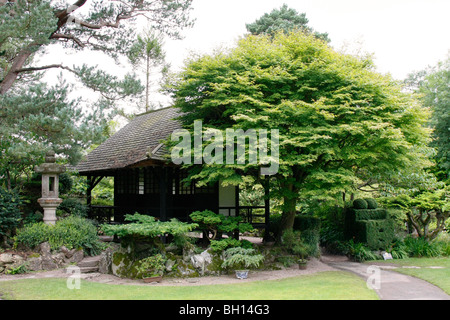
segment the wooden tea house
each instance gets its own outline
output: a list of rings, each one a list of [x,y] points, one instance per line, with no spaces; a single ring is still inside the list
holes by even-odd
[[[87,200],[90,210],[90,217],[105,223],[123,223],[124,215],[138,213],[154,216],[164,221],[176,218],[181,221],[189,221],[189,214],[195,211],[208,209],[226,215],[244,215],[244,221],[252,223],[258,227],[264,227],[269,215],[268,199],[264,206],[251,207],[239,205],[239,188],[232,186],[223,186],[219,183],[204,187],[199,187],[193,182],[187,185],[181,181],[187,177],[187,173],[164,156],[167,150],[162,141],[168,139],[173,131],[181,128],[181,123],[177,120],[180,110],[170,107],[149,112],[138,116],[88,155],[76,168],[81,176],[86,176],[88,181]],[[114,206],[98,206],[91,203],[91,192],[104,177],[114,177]]]

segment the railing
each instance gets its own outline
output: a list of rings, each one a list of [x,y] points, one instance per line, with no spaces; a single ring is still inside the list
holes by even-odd
[[[244,222],[252,224],[256,228],[263,228],[266,222],[265,215],[265,206],[239,206],[239,213],[238,215],[242,217]],[[95,205],[91,205],[89,209],[88,216],[90,219],[98,221],[101,224],[107,224],[120,223],[114,220],[115,211],[120,208],[113,206]],[[235,216],[236,207],[219,207],[219,212],[227,216]],[[179,209],[184,209],[182,208],[168,208],[169,213],[175,213]],[[189,216],[184,217],[180,216],[176,218],[182,221],[189,221]],[[139,211],[137,207],[136,210],[130,210],[134,212]]]
[[[261,228],[265,226],[266,221],[265,216],[265,206],[239,206],[239,216],[243,217],[243,222],[249,223],[253,225],[253,227],[257,228]],[[228,211],[225,215],[228,216],[234,215],[235,207],[219,207],[219,212]]]
[[[110,224],[114,223],[114,212],[117,207],[112,206],[92,205],[89,207],[88,216],[89,218],[97,221],[101,224]]]

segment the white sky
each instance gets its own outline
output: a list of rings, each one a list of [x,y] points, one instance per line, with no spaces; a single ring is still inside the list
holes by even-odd
[[[362,45],[362,51],[374,54],[376,64],[380,73],[391,73],[395,79],[404,79],[408,73],[422,69],[429,65],[434,65],[440,60],[444,60],[450,48],[450,0],[445,0],[193,0],[193,16],[198,19],[193,29],[183,31],[185,38],[181,41],[165,41],[168,58],[175,69],[181,66],[191,50],[209,53],[215,48],[222,45],[228,46],[233,45],[238,38],[246,33],[246,23],[251,23],[265,14],[285,4],[301,13],[305,13],[311,27],[320,32],[328,32],[333,47],[341,48],[344,43],[354,43],[358,49]]]
[[[172,66],[172,71],[179,71],[184,61],[192,51],[208,54],[218,47],[225,46],[234,46],[237,40],[247,33],[245,24],[253,22],[264,14],[281,7],[284,3],[301,13],[306,13],[310,26],[319,32],[327,32],[334,48],[338,49],[347,44],[349,51],[358,50],[373,54],[378,71],[382,73],[390,73],[394,78],[402,80],[411,72],[421,70],[440,61],[445,59],[450,49],[450,0],[194,0],[192,15],[197,19],[194,27],[183,31],[184,40],[165,40],[166,59]],[[47,62],[69,65],[75,63],[79,64],[94,60],[110,72],[120,74],[130,71],[113,64],[103,54],[96,59],[96,54],[91,53],[70,55],[62,52],[44,56],[40,64]],[[155,92],[151,100],[167,105],[171,101]],[[55,70],[48,75],[54,79],[59,70]]]

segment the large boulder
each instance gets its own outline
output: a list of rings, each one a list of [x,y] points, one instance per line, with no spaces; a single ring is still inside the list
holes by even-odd
[[[200,254],[195,255],[191,256],[191,261],[193,266],[198,270],[201,275],[204,275],[207,268],[212,262],[212,256],[208,251],[207,249]]]

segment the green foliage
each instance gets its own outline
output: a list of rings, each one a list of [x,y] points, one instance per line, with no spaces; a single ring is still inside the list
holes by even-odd
[[[371,198],[366,198],[368,199],[364,199],[367,203],[367,209],[377,209],[378,207],[378,205],[375,199]]]
[[[319,257],[320,253],[319,246],[321,227],[321,222],[319,218],[312,216],[298,214],[295,216],[294,225],[292,230],[300,235],[301,235],[301,240],[307,248],[308,254],[306,255]],[[269,232],[275,239],[280,240],[285,232],[282,231],[281,225],[282,215],[280,214],[272,214],[270,218],[269,228]]]
[[[20,207],[22,203],[19,193],[15,190],[7,190],[3,187],[0,186],[0,237],[14,234],[15,229],[18,227],[21,220],[21,214]]]
[[[51,148],[65,160],[75,164],[80,161],[83,151],[92,145],[104,142],[108,121],[118,113],[123,114],[122,103],[131,105],[144,89],[136,75],[132,72],[119,77],[90,64],[89,58],[83,65],[68,65],[64,63],[47,65],[40,65],[37,59],[53,53],[54,48],[101,53],[104,58],[112,58],[118,65],[135,39],[135,24],[138,18],[145,18],[152,28],[167,36],[179,38],[181,30],[194,24],[188,15],[193,0],[119,1],[78,1],[71,6],[64,1],[39,0],[0,1],[0,180],[6,180],[8,189],[18,179],[31,173],[34,165],[42,164],[44,152]],[[83,95],[64,81],[66,75],[75,80],[77,85],[90,90],[89,99],[84,99]],[[57,69],[62,72],[55,86],[48,85],[43,79],[47,72]]]
[[[158,221],[153,217],[136,213],[133,215],[126,215],[124,220],[132,223],[117,225],[102,225],[103,232],[107,235],[115,235],[121,237],[153,238],[164,235],[171,235],[175,236],[189,232],[198,227],[196,223],[190,224],[181,222],[175,219],[166,222]]]
[[[356,261],[361,262],[373,260],[377,260],[379,257],[375,254],[361,242],[355,242],[351,239],[350,241],[343,243],[342,249],[344,250],[342,251]]]
[[[344,241],[345,237],[344,236],[344,208],[339,206],[334,206],[330,207],[326,207],[322,211],[318,213],[321,218],[320,241],[321,245],[323,245],[329,253],[339,253],[339,242]]]
[[[287,230],[283,233],[282,238],[282,245],[291,253],[298,256],[303,259],[306,258],[309,252],[307,247],[303,242],[300,231]]]
[[[406,251],[410,257],[437,257],[442,254],[441,247],[438,242],[434,241],[430,241],[426,239],[422,238],[406,237],[403,242]]]
[[[138,265],[136,268],[139,274],[139,277],[144,278],[148,277],[161,276],[163,275],[165,268],[165,264],[166,260],[162,254],[157,254],[152,256],[142,259],[138,261]]]
[[[19,88],[10,94],[0,95],[0,151],[2,155],[0,159],[0,177],[6,180],[7,185],[19,180],[24,174],[31,176],[35,165],[40,165],[44,160],[43,156],[47,150],[52,149],[59,154],[64,155],[65,159],[73,164],[80,160],[83,150],[92,143],[99,143],[103,141],[102,131],[107,122],[108,116],[102,114],[104,110],[92,107],[90,112],[85,111],[78,101],[69,98],[70,87],[62,79],[57,86],[50,87],[43,83],[35,84],[30,84],[24,88]],[[63,174],[61,186],[64,193],[67,189],[69,182]]]
[[[213,252],[222,252],[230,248],[241,247],[247,249],[252,249],[253,245],[250,241],[246,240],[239,240],[231,238],[224,238],[226,239],[216,240],[211,240],[210,243],[210,247]]]
[[[292,228],[297,203],[303,200],[333,200],[343,192],[353,190],[369,177],[379,182],[400,170],[425,165],[424,150],[429,138],[429,130],[423,127],[427,120],[428,114],[410,94],[405,93],[395,80],[374,71],[372,61],[336,52],[324,42],[302,32],[278,33],[273,36],[257,36],[249,35],[239,41],[236,48],[190,59],[176,81],[169,88],[174,97],[174,105],[183,111],[182,121],[185,128],[192,134],[194,121],[201,119],[204,127],[218,130],[235,129],[279,129],[279,152],[278,171],[270,180],[271,196],[281,202],[284,216],[282,229]],[[221,181],[235,185],[241,183],[246,175],[258,176],[260,167],[247,161],[243,164],[222,164],[196,166],[192,177],[206,184]],[[251,149],[246,144],[245,155],[247,160]],[[203,147],[211,142],[205,141]]]
[[[96,255],[100,253],[103,247],[103,243],[99,239],[95,225],[91,221],[79,217],[71,216],[56,222],[54,226],[42,223],[44,222],[29,224],[18,230],[15,239],[16,246],[20,244],[30,248],[34,248],[44,242],[49,242],[51,249],[56,250],[63,246],[67,247],[69,250],[74,249],[82,248],[87,255]]]
[[[26,264],[22,264],[16,267],[13,267],[7,270],[5,273],[8,274],[12,275],[19,274],[27,273],[28,271]]]
[[[430,190],[425,190],[421,192],[406,194],[401,194],[395,197],[390,197],[385,200],[387,206],[401,210],[407,215],[409,221],[419,236],[431,240],[436,239],[445,228],[446,224],[449,220],[450,216],[450,186],[445,186],[441,188],[430,188]]]
[[[387,252],[391,254],[393,259],[405,259],[409,257],[409,254],[406,247],[403,242],[404,241],[395,241],[390,247],[386,249],[386,253]]]
[[[417,78],[413,81],[415,86],[414,90],[421,95],[421,100],[426,107],[430,107],[432,111],[432,115],[430,123],[433,128],[434,139],[432,143],[437,149],[436,159],[439,165],[445,172],[444,176],[447,180],[450,176],[450,90],[448,84],[450,81],[450,56],[447,56],[445,60],[440,62],[435,66],[419,72],[415,75],[411,75],[410,78]]]
[[[362,199],[355,199],[353,202],[353,208],[358,209],[368,209],[368,204],[366,200]]]
[[[193,222],[198,224],[200,230],[202,230],[212,241],[219,237],[223,233],[232,233],[236,231],[241,233],[250,231],[254,231],[252,225],[247,223],[242,223],[242,217],[225,216],[221,214],[217,214],[209,210],[202,211],[196,211],[190,214],[190,217]],[[212,233],[212,236],[209,236],[209,233]]]
[[[363,209],[353,210],[355,215],[355,219],[358,220],[380,220],[388,218],[387,214],[387,210],[382,208],[377,208],[379,209]]]
[[[15,237],[15,245],[22,245],[29,248],[34,249],[42,243],[48,241],[50,234],[52,230],[52,226],[48,225],[43,222],[39,222],[35,223],[31,223],[26,225],[22,228],[17,230],[17,234]]]
[[[290,8],[285,4],[279,9],[274,9],[271,13],[267,14],[267,13],[253,23],[246,25],[247,30],[254,35],[264,34],[273,35],[280,31],[280,30],[287,33],[294,30],[300,30],[307,33],[311,33],[319,39],[329,42],[330,40],[327,33],[321,33],[315,32],[312,28],[307,25],[309,21],[308,20],[305,13],[300,14],[294,9]]]
[[[347,208],[345,212],[344,233],[346,239],[353,239],[358,242],[362,242],[370,248],[374,250],[385,248],[390,245],[394,238],[394,223],[387,215],[387,210],[382,208],[374,209],[361,209]]]
[[[222,264],[222,268],[227,269],[232,269],[236,270],[254,268],[258,268],[264,260],[264,256],[260,254],[257,254],[256,250],[252,249],[247,249],[239,247],[230,248],[225,251],[225,258]]]
[[[66,216],[71,215],[86,218],[88,213],[88,207],[77,199],[67,198],[68,199],[64,199],[57,209],[57,214],[60,216]]]
[[[0,79],[4,79],[5,75],[5,71],[9,69],[12,60],[18,53],[34,43],[49,43],[49,35],[57,28],[57,20],[53,10],[50,5],[50,1],[41,1],[31,4],[29,1],[21,0],[15,1],[8,1],[8,5],[0,5],[0,20],[2,23],[0,26]]]

